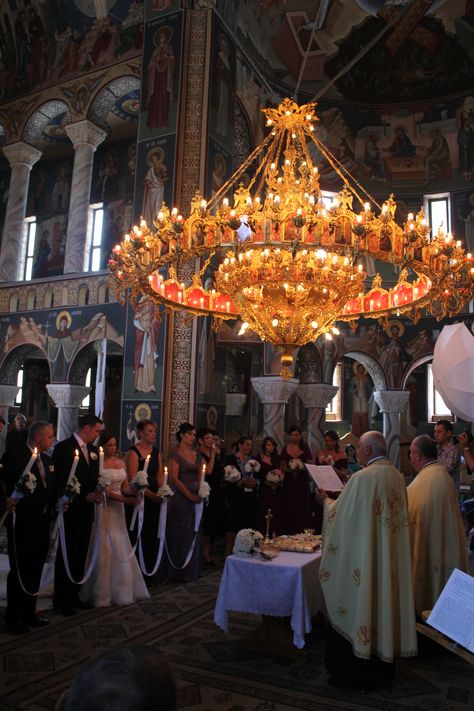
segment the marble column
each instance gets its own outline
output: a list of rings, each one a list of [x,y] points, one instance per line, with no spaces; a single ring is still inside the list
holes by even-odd
[[[53,383],[46,386],[50,396],[58,410],[58,418],[56,436],[58,442],[70,436],[77,428],[78,413],[80,405],[84,399],[90,392],[90,388],[86,386],[70,384],[61,384]]]
[[[388,458],[396,467],[400,467],[400,416],[407,404],[409,397],[409,391],[393,390],[377,390],[372,394],[383,415],[383,433],[387,443],[387,452]]]
[[[69,207],[64,273],[76,273],[84,271],[89,213],[90,190],[92,178],[94,153],[98,145],[103,142],[107,135],[106,132],[88,120],[84,120],[65,127],[65,131],[72,142],[75,150]]]
[[[278,376],[251,377],[252,385],[258,396],[263,406],[263,417],[264,421],[263,428],[264,435],[273,437],[277,443],[279,451],[284,445],[284,423],[285,407],[289,400],[296,390],[298,385],[298,379],[284,379]]]
[[[337,386],[333,386],[325,383],[306,383],[298,385],[297,392],[307,412],[307,437],[308,445],[313,453],[325,448],[324,436],[325,428],[325,415],[326,407],[336,394],[338,390]]]
[[[0,256],[0,281],[16,281],[20,279],[21,273],[23,238],[23,230],[26,208],[31,167],[38,161],[43,153],[25,142],[17,142],[3,147],[3,153],[11,165],[11,172],[8,197]]]

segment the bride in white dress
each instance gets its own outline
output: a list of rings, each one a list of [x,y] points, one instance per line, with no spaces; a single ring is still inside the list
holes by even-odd
[[[107,502],[102,508],[101,535],[100,546],[96,563],[89,579],[83,584],[80,595],[81,599],[91,603],[96,607],[107,607],[113,605],[129,605],[138,600],[149,598],[149,594],[129,539],[125,517],[124,504],[137,505],[137,499],[129,489],[123,461],[115,456],[117,449],[117,439],[103,432],[98,442],[104,449],[104,460],[103,469],[110,475],[111,483],[107,490]],[[93,549],[99,523],[97,515],[92,532],[90,550]]]

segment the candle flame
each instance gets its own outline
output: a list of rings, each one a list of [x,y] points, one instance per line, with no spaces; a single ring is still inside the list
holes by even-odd
[[[79,458],[77,457],[79,457],[79,452],[77,448],[75,451],[75,457]]]

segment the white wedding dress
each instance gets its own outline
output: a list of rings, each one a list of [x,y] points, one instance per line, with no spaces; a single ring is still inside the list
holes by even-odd
[[[102,510],[100,547],[98,553],[97,560],[90,578],[83,584],[80,595],[81,599],[91,603],[96,607],[107,607],[113,605],[129,605],[140,599],[145,599],[150,597],[135,555],[132,551],[127,528],[123,503],[107,498],[106,504],[101,505]],[[126,477],[125,469],[103,469],[110,475],[111,483],[109,490],[117,494],[121,494],[121,486]],[[89,553],[91,555],[96,538],[100,517],[96,515],[92,531]]]

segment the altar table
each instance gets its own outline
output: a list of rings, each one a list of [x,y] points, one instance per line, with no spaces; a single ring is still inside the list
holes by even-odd
[[[311,620],[323,607],[323,598],[318,575],[321,557],[321,551],[312,554],[288,552],[280,552],[277,558],[267,562],[257,557],[244,557],[233,555],[226,559],[214,613],[214,621],[223,631],[228,632],[228,611],[253,613],[273,617],[289,617],[293,636],[293,643],[299,650],[305,646],[305,635],[312,630]]]

